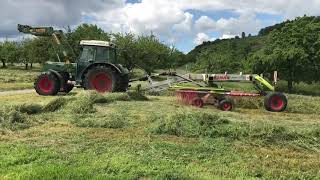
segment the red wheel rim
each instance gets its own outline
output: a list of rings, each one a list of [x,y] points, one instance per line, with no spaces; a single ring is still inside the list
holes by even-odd
[[[279,96],[275,96],[271,98],[271,106],[272,110],[278,111],[282,109],[284,105],[284,103],[283,99]]]
[[[225,111],[230,111],[232,107],[233,106],[229,103],[224,103],[222,106],[222,110]]]
[[[47,93],[51,91],[53,87],[54,83],[51,79],[48,79],[50,78],[46,76],[46,77],[41,78],[39,81],[38,86],[41,91],[45,93]]]
[[[92,78],[91,83],[91,87],[95,89],[96,91],[104,93],[105,92],[111,92],[112,88],[112,82],[111,77],[104,73],[99,73],[97,74]]]
[[[193,106],[200,108],[202,108],[204,104],[202,100],[200,99],[195,99],[192,104],[193,104]]]

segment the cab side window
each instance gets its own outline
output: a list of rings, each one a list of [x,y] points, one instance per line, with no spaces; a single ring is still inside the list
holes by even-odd
[[[99,61],[104,61],[109,60],[110,56],[109,58],[108,48],[104,47],[97,47],[97,51],[96,60]]]
[[[94,61],[95,57],[95,47],[90,46],[86,46],[84,48],[83,46],[83,50],[80,58],[81,61]]]

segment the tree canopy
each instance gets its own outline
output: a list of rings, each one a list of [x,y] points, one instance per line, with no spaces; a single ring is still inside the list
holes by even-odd
[[[70,46],[65,46],[66,50],[74,51],[76,57],[78,57],[80,52],[80,40],[92,40],[113,41],[117,46],[118,51],[117,55],[118,63],[124,65],[130,69],[134,68],[136,65],[145,69],[146,71],[151,72],[156,69],[173,68],[179,65],[176,61],[182,61],[184,54],[179,51],[175,48],[163,43],[153,35],[137,35],[130,33],[125,34],[117,33],[107,33],[97,26],[90,24],[82,24],[73,30],[69,27],[66,33],[66,40]],[[25,39],[20,42],[12,42],[6,41],[0,45],[0,57],[4,68],[8,62],[15,63],[21,63],[25,64],[27,69],[29,63],[39,63],[43,64],[47,61],[59,61],[61,56],[59,50],[53,42],[52,38],[48,37],[36,37],[31,39]]]
[[[320,75],[320,17],[310,17],[304,16],[291,21],[286,21],[282,23],[262,29],[258,36],[250,36],[239,39],[238,38],[222,40],[217,40],[213,42],[204,42],[202,45],[198,46],[188,54],[186,58],[188,62],[193,64],[193,70],[203,72],[220,73],[226,72],[233,73],[237,72],[256,73],[266,73],[270,74],[274,71],[278,71],[281,79],[288,81],[288,88],[291,92],[294,83],[304,82],[309,83],[319,81]]]

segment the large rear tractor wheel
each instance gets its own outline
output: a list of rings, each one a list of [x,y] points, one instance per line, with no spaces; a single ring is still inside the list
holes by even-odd
[[[52,96],[57,95],[60,89],[60,84],[59,80],[54,74],[47,72],[38,76],[34,84],[34,87],[36,91],[39,95],[48,96]]]
[[[288,104],[287,98],[283,93],[275,92],[271,92],[273,93],[269,93],[265,98],[264,103],[265,108],[267,111],[276,112],[280,112],[284,111],[287,107],[287,102]]]
[[[86,89],[95,90],[100,93],[113,92],[116,90],[116,83],[117,83],[116,73],[113,72],[113,70],[107,67],[102,66],[98,66],[89,70],[86,74],[84,78],[84,88]]]

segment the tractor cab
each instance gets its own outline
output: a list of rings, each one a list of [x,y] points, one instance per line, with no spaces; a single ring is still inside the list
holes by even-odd
[[[112,43],[106,41],[88,40],[82,40],[80,43],[80,54],[78,58],[76,70],[76,75],[77,75],[76,79],[77,81],[81,81],[82,77],[81,77],[90,66],[94,64],[102,64],[100,63],[106,64],[104,63],[113,64],[117,64],[116,61],[116,45]]]
[[[81,51],[79,59],[80,62],[87,62],[91,63],[98,62],[102,62],[107,63],[105,62],[112,63],[116,63],[116,48],[115,44],[105,41],[88,40],[84,40],[80,42],[81,47]]]

